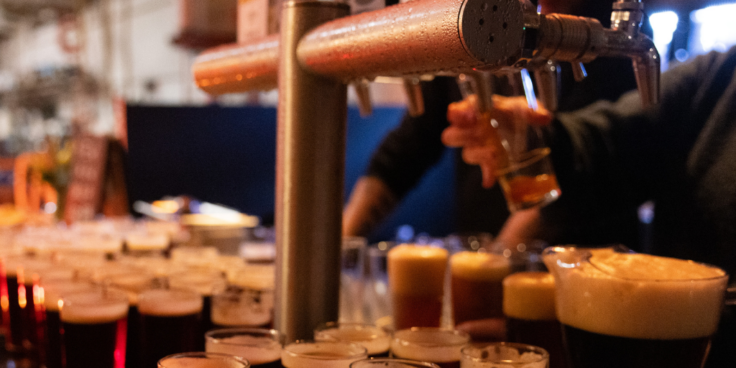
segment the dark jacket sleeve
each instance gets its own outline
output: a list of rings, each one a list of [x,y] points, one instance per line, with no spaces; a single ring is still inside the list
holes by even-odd
[[[714,83],[712,70],[723,54],[708,54],[663,74],[661,82],[661,102],[655,106],[643,108],[636,90],[624,95],[616,103],[600,102],[575,112],[558,114],[550,129],[553,162],[563,194],[557,202],[542,210],[543,235],[552,242],[559,243],[595,244],[616,243],[636,244],[637,238],[637,207],[652,196],[655,191],[666,190],[668,182],[680,177],[696,135],[700,129],[702,103],[710,84]]]
[[[399,199],[401,198],[415,186],[427,170],[438,162],[445,149],[441,141],[441,133],[449,124],[446,118],[448,104],[458,99],[459,95],[453,78],[443,77],[437,77],[432,82],[423,82],[422,87],[425,109],[425,113],[418,117],[405,116],[399,126],[387,135],[373,155],[368,167],[367,175],[377,177],[384,181]]]

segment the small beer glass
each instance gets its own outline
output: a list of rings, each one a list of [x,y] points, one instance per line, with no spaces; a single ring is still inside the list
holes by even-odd
[[[62,326],[62,343],[66,368],[87,368],[91,367],[108,368],[119,368],[124,366],[127,328],[128,296],[124,293],[118,291],[106,289],[99,289],[93,291],[73,293],[63,297],[60,315]]]
[[[350,368],[440,368],[439,366],[433,363],[402,359],[386,358],[371,358],[369,359],[361,360],[354,362],[350,365]]]
[[[247,368],[251,366],[248,361],[239,357],[226,354],[203,352],[190,352],[186,353],[181,353],[167,356],[158,361],[157,368]]]
[[[348,368],[352,362],[367,358],[367,350],[362,346],[357,344],[345,342],[318,342],[299,341],[287,345],[283,348],[281,357],[283,366],[287,368],[305,368],[309,367],[332,368]]]
[[[359,323],[341,322],[328,322],[315,329],[314,334],[315,341],[344,341],[356,343],[365,347],[369,357],[388,357],[391,337],[389,333],[375,325]]]
[[[456,330],[436,328],[422,328],[414,327],[414,328],[402,330],[395,332],[391,344],[391,353],[393,357],[421,361],[425,361],[435,363],[443,368],[456,368],[460,366],[461,354],[461,349],[470,342],[470,337],[467,333]]]
[[[535,346],[516,343],[500,342],[481,346],[468,346],[462,349],[462,353],[461,368],[548,368],[549,355],[546,350]]]
[[[281,368],[281,351],[284,341],[284,336],[275,330],[251,328],[230,328],[228,329],[219,329],[210,331],[205,334],[207,352],[230,354],[247,359],[253,367],[266,368]]]

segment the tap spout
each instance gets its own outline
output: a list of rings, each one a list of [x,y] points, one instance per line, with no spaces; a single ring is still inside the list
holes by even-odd
[[[624,32],[616,30],[605,30],[606,36],[606,44],[599,52],[599,56],[620,57],[628,57],[632,59],[637,84],[644,106],[648,106],[659,102],[660,74],[660,65],[661,61],[660,56],[652,40],[648,37],[642,34],[631,36]]]

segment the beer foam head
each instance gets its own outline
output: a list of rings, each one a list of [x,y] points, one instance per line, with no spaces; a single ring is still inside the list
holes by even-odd
[[[391,249],[388,253],[388,274],[390,287],[392,292],[400,294],[427,295],[442,294],[448,255],[446,250],[438,247],[407,244],[402,244]]]
[[[714,267],[689,261],[648,255],[617,252],[610,248],[589,251],[587,261],[583,260],[577,263],[570,263],[574,255],[583,251],[570,247],[555,247],[545,251],[544,262],[556,278],[556,302],[558,319],[564,324],[591,332],[622,337],[649,339],[684,339],[710,336],[715,332],[720,316],[727,280],[726,272]]]
[[[154,290],[148,290],[140,294],[138,300],[138,309],[140,314],[164,317],[183,316],[198,313],[202,310],[203,302],[202,296],[193,292],[181,290],[172,290],[156,289]]]
[[[218,353],[208,353],[185,353],[169,356],[162,359],[158,362],[158,368],[244,368],[249,366],[248,362],[239,357],[231,355]]]
[[[271,264],[248,264],[237,272],[232,274],[229,278],[229,282],[234,285],[249,289],[264,290],[273,290],[275,283],[275,266]]]
[[[324,327],[326,328],[315,330],[315,341],[346,341],[356,343],[361,345],[367,349],[368,355],[377,355],[388,351],[391,338],[387,332],[375,326],[366,324],[356,323],[343,323],[337,324],[331,323]]]
[[[112,322],[119,320],[127,316],[129,306],[127,295],[110,290],[95,290],[95,291],[72,293],[63,297],[63,303],[60,312],[61,321],[68,323],[83,324],[96,324]]]
[[[553,276],[549,273],[545,272],[522,272],[508,275],[503,281],[503,308],[504,314],[508,317],[529,320],[556,320],[555,305],[555,285]]]
[[[489,253],[464,251],[455,254],[450,258],[451,271],[453,276],[471,280],[484,281],[500,281],[511,272],[511,265],[509,260],[504,255]]]
[[[282,345],[280,341],[280,335],[276,332],[272,330],[244,329],[225,329],[211,331],[206,334],[206,351],[220,353],[229,354],[242,357],[248,359],[252,365],[258,365],[276,361],[281,358],[281,351]]]
[[[223,273],[217,270],[208,270],[192,270],[174,274],[169,277],[169,285],[173,288],[193,290],[205,296],[210,296],[225,289],[227,281],[226,280]]]
[[[438,363],[443,363],[460,361],[462,348],[470,341],[469,335],[463,332],[455,330],[448,330],[436,328],[415,328],[400,330],[394,333],[394,336],[391,342],[391,351],[393,355],[400,358]]]
[[[64,280],[54,280],[56,281],[44,282],[42,284],[44,299],[44,306],[47,311],[59,311],[61,302],[64,295],[90,290],[94,288],[92,284],[87,282]]]
[[[282,351],[281,356],[282,365],[287,368],[343,368],[349,366],[352,362],[367,358],[366,348],[353,343],[341,342],[297,342],[285,346]]]
[[[152,250],[162,250],[167,248],[170,242],[169,235],[165,233],[141,232],[132,232],[127,234],[125,240],[127,246],[129,250],[145,251]]]
[[[499,342],[501,343],[494,343],[484,346],[468,346],[462,349],[462,367],[471,368],[502,367],[539,368],[544,368],[548,367],[549,353],[544,349],[534,346],[515,343]]]

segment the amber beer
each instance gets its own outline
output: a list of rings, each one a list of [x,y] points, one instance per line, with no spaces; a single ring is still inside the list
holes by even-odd
[[[465,251],[454,254],[450,260],[452,299],[453,314],[455,323],[458,324],[467,321],[498,317],[502,317],[502,281],[511,271],[510,261],[502,255],[487,253]]]
[[[470,336],[463,331],[435,328],[414,328],[396,331],[391,342],[391,353],[393,357],[412,360],[429,362],[437,364],[440,368],[459,368],[462,355],[461,351],[464,346],[470,342]]]
[[[561,191],[549,158],[551,150],[547,147],[542,147],[524,153],[511,162],[508,167],[497,172],[498,180],[506,198],[508,207],[512,212],[550,203],[560,196]]]
[[[388,253],[388,276],[393,306],[394,325],[396,329],[404,329],[412,327],[439,327],[442,313],[445,274],[447,266],[448,253],[445,249],[429,246],[424,246],[409,244],[402,244],[391,249]]]
[[[169,355],[182,352],[196,351],[200,331],[201,315],[203,303],[202,296],[192,291],[155,289],[146,291],[140,294],[138,300],[138,312],[140,313],[141,343],[143,367],[155,367],[158,361],[162,358]]]
[[[503,281],[503,311],[507,319],[507,325],[508,341],[533,345],[543,348],[549,353],[550,368],[562,368],[566,367],[561,327],[555,313],[555,285],[553,276],[546,272],[521,272],[507,276]]]
[[[125,363],[125,344],[127,329],[128,297],[123,293],[110,290],[96,290],[88,292],[73,293],[64,297],[60,315],[62,326],[62,341],[66,368],[87,368],[91,367],[108,368],[116,368],[123,367]]]
[[[725,272],[717,268],[689,261],[639,254],[617,253],[609,249],[591,252],[590,258],[575,268],[555,271],[557,315],[562,325],[572,368],[594,367],[606,368],[620,367],[641,368],[645,367],[698,368],[703,366],[709,349],[710,339],[716,330],[721,313],[727,280]],[[545,262],[551,270],[559,261],[545,253]]]
[[[248,360],[252,367],[267,368],[281,368],[281,353],[284,337],[278,331],[274,330],[251,328],[230,328],[228,329],[220,329],[207,332],[205,336],[206,344],[206,352],[230,354],[244,358]]]

